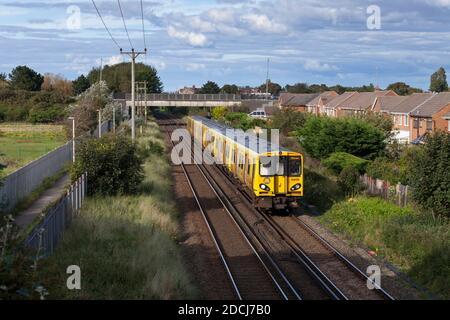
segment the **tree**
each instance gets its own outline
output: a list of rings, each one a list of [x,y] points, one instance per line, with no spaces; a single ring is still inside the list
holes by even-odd
[[[399,95],[403,96],[410,95],[413,93],[418,93],[423,92],[423,90],[418,88],[414,88],[403,82],[396,82],[391,84],[385,89],[387,90],[391,90],[398,94]]]
[[[323,159],[335,152],[345,152],[366,159],[373,159],[384,152],[386,144],[385,133],[368,122],[355,118],[334,118],[309,116],[305,124],[298,132],[300,143],[309,154],[318,159]]]
[[[231,94],[237,94],[239,93],[239,89],[238,86],[234,85],[229,85],[227,84],[223,86],[221,90],[222,93]]]
[[[280,85],[269,80],[269,93],[272,95],[277,96],[281,92],[282,88]],[[259,90],[262,92],[266,92],[266,82],[259,87]]]
[[[7,74],[5,73],[0,73],[0,81],[6,81],[7,79]]]
[[[111,66],[106,65],[103,69],[102,78],[107,84],[108,88],[114,92],[131,92],[131,63],[121,63]],[[152,66],[141,63],[136,63],[135,68],[135,80],[140,82],[147,81],[147,93],[161,93],[163,89],[163,85],[159,77],[156,69]],[[87,77],[91,85],[100,81],[100,68],[94,68],[89,73]]]
[[[436,72],[431,75],[430,87],[430,91],[435,92],[441,92],[448,91],[448,86],[445,69],[441,66]]]
[[[9,77],[11,81],[11,86],[16,89],[26,90],[31,91],[40,91],[41,87],[44,80],[43,76],[26,66],[19,66],[14,68],[10,74]]]
[[[78,95],[86,91],[90,87],[90,83],[88,79],[83,75],[82,75],[77,78],[77,79],[73,81],[73,89],[75,94]]]
[[[410,162],[409,171],[410,169],[410,185],[413,191],[413,197],[416,202],[431,210],[436,214],[450,216],[450,160],[450,135],[443,132],[438,132],[427,137],[425,142],[420,151],[415,153],[415,157]]]
[[[286,91],[290,93],[310,93],[310,89],[308,84],[306,83],[298,83],[291,86],[292,85],[286,85]]]
[[[209,81],[203,85],[200,90],[200,94],[217,94],[221,92],[220,88],[215,82]]]
[[[134,193],[143,179],[143,159],[139,155],[138,147],[129,138],[122,134],[118,135],[107,135],[99,139],[89,139],[82,142],[77,153],[78,158],[72,170],[72,177],[76,179],[83,173],[87,172],[89,179],[88,194],[110,195]]]
[[[110,96],[110,92],[104,82],[96,83],[83,93],[78,96],[76,104],[72,107],[71,114],[76,120],[76,131],[78,135],[88,132],[96,128],[98,121],[98,110],[103,109],[107,106],[112,104],[113,102]],[[68,132],[71,133],[71,124],[68,128]]]
[[[273,129],[277,129],[286,136],[291,132],[300,129],[304,124],[307,118],[307,114],[303,112],[298,112],[290,108],[285,108],[276,111],[272,117],[272,122],[271,126]]]
[[[71,81],[69,81],[62,76],[49,73],[44,74],[44,80],[41,87],[41,90],[46,91],[52,91],[57,92],[65,96],[71,96],[73,93],[73,86]]]

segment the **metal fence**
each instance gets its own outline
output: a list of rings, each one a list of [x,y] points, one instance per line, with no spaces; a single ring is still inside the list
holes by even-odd
[[[24,243],[25,247],[30,248],[37,251],[40,256],[48,256],[52,254],[60,241],[65,231],[71,224],[74,218],[79,212],[85,199],[87,187],[87,174],[83,174],[75,183],[71,185],[66,194],[50,209],[41,223],[40,223],[33,229]]]
[[[145,100],[148,101],[242,101],[241,96],[236,94],[187,94],[165,93],[160,94],[147,94]],[[116,99],[124,99],[130,101],[131,99],[131,94],[128,93],[124,94],[118,94],[113,97]],[[143,95],[136,95],[136,101],[140,101],[143,97]]]
[[[407,206],[411,201],[410,197],[411,189],[409,186],[401,185],[403,184],[392,185],[388,182],[380,179],[373,178],[367,175],[363,175],[365,176],[361,176],[361,180],[367,189],[367,192],[371,195],[382,197],[383,199],[390,200],[394,202],[401,207]]]
[[[46,178],[53,176],[59,172],[72,158],[72,140],[63,146],[55,150],[32,162],[18,170],[7,176],[3,180],[3,184],[0,188],[0,200],[3,204],[6,212],[10,211],[17,205],[19,201],[26,197],[38,187],[39,187]]]

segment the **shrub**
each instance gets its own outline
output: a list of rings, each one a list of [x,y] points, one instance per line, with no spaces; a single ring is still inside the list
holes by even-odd
[[[39,123],[50,123],[60,121],[66,117],[67,113],[67,109],[63,106],[46,106],[38,105],[32,108],[29,112],[28,121],[34,124]]]
[[[360,180],[360,174],[358,170],[353,167],[345,167],[341,172],[339,175],[338,180],[338,184],[344,193],[349,196],[354,196],[364,189],[361,181]]]
[[[437,132],[434,135],[427,137],[425,145],[419,149],[415,156],[410,163],[410,169],[411,175],[410,184],[413,189],[413,198],[426,208],[431,209],[435,213],[442,215],[450,216],[450,152],[450,135],[443,132]]]
[[[385,148],[385,137],[383,132],[364,120],[353,118],[336,118],[309,116],[306,121],[304,127],[297,131],[301,144],[309,154],[316,158],[323,159],[335,152],[345,152],[367,159],[373,159],[383,152]]]
[[[216,107],[212,109],[211,114],[212,118],[216,120],[223,120],[228,112],[228,109],[225,107]]]
[[[305,123],[308,115],[303,112],[298,112],[289,108],[285,108],[275,112],[272,118],[272,128],[280,130],[282,134],[287,135],[291,132],[300,129]]]
[[[72,169],[72,177],[75,179],[80,176],[83,172],[87,172],[89,181],[88,192],[91,195],[95,194],[106,195],[127,194],[135,192],[143,179],[142,158],[138,156],[138,147],[126,137],[122,135],[108,135],[98,139],[89,139],[84,141],[80,146],[77,156],[77,160]]]
[[[357,170],[361,174],[365,173],[367,165],[368,165],[369,161],[352,155],[344,152],[337,152],[332,154],[326,159],[322,162],[324,166],[336,174],[340,174],[343,169],[346,168],[351,167]]]

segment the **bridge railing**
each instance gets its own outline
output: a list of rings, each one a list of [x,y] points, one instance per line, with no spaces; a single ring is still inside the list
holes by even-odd
[[[230,94],[185,94],[165,93],[160,94],[147,94],[147,101],[240,101],[242,100],[240,95]],[[131,100],[131,94],[127,93],[128,94],[115,94],[115,99],[120,99]],[[145,100],[144,95],[136,94],[136,101],[141,101]]]

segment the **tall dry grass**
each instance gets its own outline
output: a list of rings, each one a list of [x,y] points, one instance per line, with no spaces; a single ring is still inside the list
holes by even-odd
[[[149,155],[144,167],[145,178],[138,195],[95,198],[88,199],[81,213],[65,236],[62,244],[44,266],[42,275],[48,288],[51,298],[74,299],[181,299],[197,297],[197,290],[192,284],[183,263],[177,243],[178,213],[172,195],[170,181],[170,164],[164,155],[155,153]],[[82,290],[69,291],[66,287],[66,268],[70,265],[80,265],[82,276],[81,280]],[[164,146],[162,136],[156,124],[151,123],[144,129],[144,135],[138,139],[141,146],[148,146],[150,141]]]

